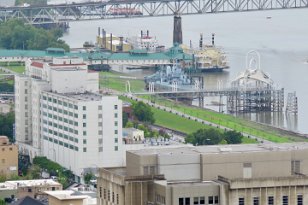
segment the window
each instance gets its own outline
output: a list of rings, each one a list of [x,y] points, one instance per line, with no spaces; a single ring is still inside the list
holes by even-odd
[[[87,140],[85,139],[83,139],[83,144],[87,144]]]
[[[118,122],[116,120],[115,122],[115,126],[118,126]]]
[[[118,130],[114,130],[114,133],[117,134],[118,134]]]
[[[218,196],[215,196],[214,203],[217,204],[219,203],[219,199]]]
[[[213,201],[213,196],[209,196],[208,199],[208,204],[213,204],[214,200]]]
[[[268,199],[268,205],[274,205],[274,197],[273,196],[269,196]]]
[[[297,195],[297,205],[303,205],[303,195]]]
[[[86,114],[83,114],[83,119],[86,119]]]
[[[99,152],[103,152],[103,147],[99,147]]]
[[[184,198],[179,198],[179,205],[184,205]]]
[[[108,190],[108,201],[110,201],[110,190]]]
[[[83,123],[83,127],[86,127],[86,123]]]
[[[87,152],[87,148],[83,148],[83,152]]]
[[[104,189],[104,199],[106,199],[106,189]]]
[[[74,109],[78,110],[78,106],[76,105],[74,105]]]
[[[98,110],[102,110],[102,106],[100,104],[98,107]]]
[[[198,205],[199,203],[199,197],[194,197],[193,199],[193,203],[194,205]]]
[[[119,204],[119,194],[116,194],[116,203]]]
[[[100,187],[99,190],[99,197],[102,198],[102,187]]]
[[[292,160],[291,163],[291,174],[294,175],[301,173],[300,170],[300,161],[298,160]]]
[[[116,118],[118,118],[118,113],[115,113],[114,116]]]
[[[112,200],[113,204],[115,200],[115,195],[113,191],[112,193]]]
[[[199,204],[201,205],[205,204],[205,197],[200,197]]]
[[[86,106],[83,106],[83,110],[85,111],[86,110]]]
[[[83,131],[83,136],[86,136],[87,134],[87,132],[85,131]]]
[[[115,138],[115,143],[118,143],[118,138]]]
[[[245,205],[245,199],[243,198],[239,198],[239,205]]]
[[[98,118],[102,118],[102,114],[100,114],[99,113]]]
[[[114,105],[114,109],[117,110],[118,109],[118,105]]]
[[[115,146],[114,149],[116,151],[118,151],[118,146]]]
[[[188,198],[185,198],[185,205],[190,205],[190,198],[186,197]]]
[[[253,205],[259,205],[259,197],[253,197]]]
[[[288,196],[283,196],[282,199],[282,205],[288,205]]]

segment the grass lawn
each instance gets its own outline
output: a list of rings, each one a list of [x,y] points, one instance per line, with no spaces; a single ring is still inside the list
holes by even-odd
[[[143,80],[139,80],[129,79],[120,78],[120,76],[129,76],[124,74],[115,72],[100,72],[100,86],[105,87],[116,90],[121,92],[125,92],[125,85],[127,81],[129,81],[131,86],[131,91],[134,92],[138,92],[143,91],[145,86],[145,82]]]
[[[279,143],[297,141],[308,141],[308,139],[304,139],[300,137],[293,135],[289,135],[282,131],[256,123],[235,117],[231,115],[220,113],[205,109],[201,109],[199,108],[186,105],[180,103],[176,103],[167,99],[156,99],[155,103],[165,106],[169,107],[198,118],[217,124],[233,129],[237,131],[242,132],[262,138],[270,141]],[[123,92],[125,92],[125,85],[126,79],[112,78],[118,76],[126,74],[112,72],[101,72],[101,85],[113,89]],[[172,119],[174,115],[170,116],[166,115],[166,119],[159,119],[156,123],[166,123],[163,125],[173,126],[173,129],[179,130],[185,130],[186,124],[183,125],[177,124]],[[144,90],[145,85],[144,81],[140,80],[130,80],[131,84],[131,88],[132,92],[140,91]],[[149,96],[139,96],[144,98],[149,99]],[[156,115],[160,116],[162,115],[155,112]],[[194,130],[194,127],[186,126]],[[169,121],[174,123],[168,124]],[[247,138],[247,140],[252,140]]]
[[[24,73],[25,71],[25,66],[23,65],[11,65],[7,66],[8,65],[4,66],[2,66],[9,69],[17,73]]]

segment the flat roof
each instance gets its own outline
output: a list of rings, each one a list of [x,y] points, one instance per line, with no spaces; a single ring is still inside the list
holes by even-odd
[[[45,92],[48,93],[59,96],[65,97],[76,100],[81,101],[100,101],[102,99],[103,95],[94,93],[87,92],[83,93],[64,93],[66,94],[61,93]]]
[[[88,197],[89,196],[83,195],[75,195],[74,196],[75,192],[71,190],[62,190],[58,191],[45,191],[45,193],[60,200],[65,200],[80,199],[84,199]]]
[[[5,184],[9,186],[21,187],[25,187],[42,186],[47,186],[45,185],[53,186],[57,186],[61,185],[61,184],[51,179],[38,179],[34,180],[22,180],[10,181],[6,181]]]
[[[268,144],[249,144],[227,145],[218,145],[196,146],[189,147],[167,148],[161,148],[159,149],[155,148],[138,150],[128,151],[137,155],[156,155],[189,154],[215,154],[240,153],[261,152],[282,151],[301,150],[308,149],[308,143],[304,142],[299,142],[297,143],[284,143],[278,144],[274,143]]]

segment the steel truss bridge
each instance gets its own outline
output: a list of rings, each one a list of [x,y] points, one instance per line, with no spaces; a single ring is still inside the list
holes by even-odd
[[[308,0],[156,0],[124,1],[110,0],[109,2],[101,3],[103,2],[95,3],[94,2],[75,4],[67,4],[57,5],[21,7],[4,7],[0,8],[0,21],[6,21],[13,18],[21,19],[30,24],[40,24],[57,23],[73,21],[108,19],[144,17],[161,16],[170,16],[176,14],[182,15],[195,14],[217,13],[228,12],[258,11],[263,10],[287,9],[296,8],[303,8],[308,7]]]

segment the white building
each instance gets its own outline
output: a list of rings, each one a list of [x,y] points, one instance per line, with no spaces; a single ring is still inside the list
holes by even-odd
[[[0,3],[0,7],[10,7],[15,5],[15,0],[1,0]]]
[[[31,159],[36,156],[45,156],[50,159],[73,171],[74,175],[81,176],[85,168],[95,168],[105,166],[118,166],[124,163],[123,157],[122,128],[122,102],[115,96],[105,96],[98,94],[99,88],[99,74],[95,72],[89,72],[85,63],[79,58],[56,58],[48,60],[28,60],[26,63],[26,70],[25,75],[20,76],[16,76],[15,87],[16,140],[22,152],[29,155]]]

